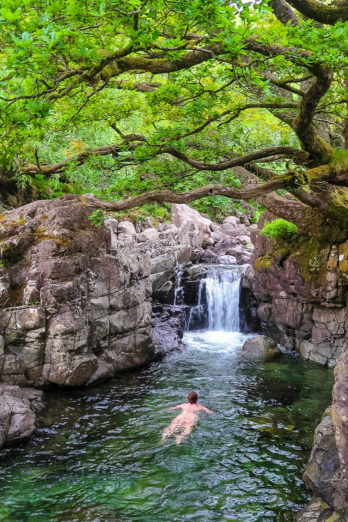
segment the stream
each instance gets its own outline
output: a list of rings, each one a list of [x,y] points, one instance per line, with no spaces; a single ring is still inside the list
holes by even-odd
[[[301,475],[308,459],[315,429],[325,408],[330,404],[333,379],[332,371],[305,361],[295,355],[284,355],[276,361],[265,363],[245,361],[240,356],[242,344],[251,336],[238,332],[238,285],[234,277],[213,274],[215,284],[205,283],[209,313],[209,329],[185,332],[183,351],[173,353],[140,371],[123,374],[97,388],[48,391],[46,407],[38,415],[38,433],[28,443],[0,451],[0,521],[115,521],[119,522],[210,521],[291,521],[294,513],[306,504],[310,496],[302,484]],[[214,411],[213,415],[202,413],[191,435],[177,446],[173,438],[161,444],[161,432],[176,415],[165,410],[185,400],[191,390],[197,391],[201,403]],[[218,309],[225,318],[221,323]],[[227,314],[233,315],[232,324]]]

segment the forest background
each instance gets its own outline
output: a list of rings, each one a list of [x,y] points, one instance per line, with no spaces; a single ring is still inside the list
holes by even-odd
[[[348,72],[348,2],[316,0],[189,0],[2,0],[0,12],[0,186],[3,203],[18,205],[35,199],[56,197],[68,193],[94,193],[100,209],[128,212],[135,219],[144,219],[150,215],[158,219],[167,219],[170,202],[189,203],[218,220],[235,209],[252,211],[254,222],[264,208],[296,224],[301,233],[332,241],[345,240],[348,227]]]

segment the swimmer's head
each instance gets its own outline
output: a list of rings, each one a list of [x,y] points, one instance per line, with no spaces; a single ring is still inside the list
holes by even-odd
[[[198,396],[196,392],[190,392],[188,396],[188,400],[190,403],[191,404],[196,404],[198,399]]]

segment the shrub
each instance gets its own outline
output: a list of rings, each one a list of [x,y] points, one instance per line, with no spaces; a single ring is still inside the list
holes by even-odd
[[[98,209],[94,211],[88,218],[91,222],[92,225],[98,227],[98,226],[102,226],[104,223],[104,216],[101,209]]]
[[[264,235],[270,239],[274,240],[281,239],[287,240],[291,240],[299,238],[298,227],[294,224],[286,220],[282,219],[276,219],[271,222],[266,222],[265,225],[261,231],[261,234]]]

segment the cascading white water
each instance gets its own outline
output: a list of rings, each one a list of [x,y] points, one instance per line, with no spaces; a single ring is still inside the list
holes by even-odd
[[[192,328],[195,323],[201,323],[204,314],[207,314],[207,328],[210,330],[219,330],[239,332],[239,300],[241,273],[243,272],[243,266],[233,269],[229,267],[217,266],[210,266],[207,273],[206,277],[200,281],[197,306],[191,308],[187,326],[188,331]]]
[[[181,305],[183,300],[183,292],[184,290],[182,286],[181,287],[183,272],[184,272],[183,265],[179,265],[179,269],[177,273],[176,288],[175,287],[174,300],[174,306],[179,305]]]
[[[240,273],[236,270],[232,270],[215,267],[209,269],[209,271],[205,280],[205,285],[207,305],[208,315],[208,326],[209,330],[239,331],[239,303],[240,281]]]

